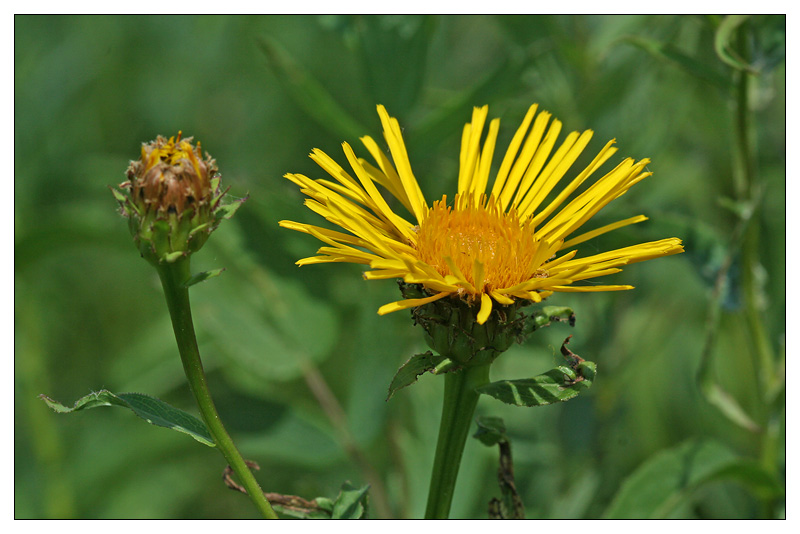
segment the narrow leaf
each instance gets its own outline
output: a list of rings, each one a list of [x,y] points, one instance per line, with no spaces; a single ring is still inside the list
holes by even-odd
[[[687,55],[670,43],[665,43],[639,36],[627,36],[620,41],[633,45],[649,54],[653,57],[666,63],[676,66],[685,72],[714,86],[725,92],[729,92],[732,85],[730,79],[717,72],[711,67],[696,59]]]
[[[319,81],[297,64],[290,54],[278,45],[276,41],[268,38],[261,38],[258,43],[275,73],[278,80],[285,88],[287,93],[301,109],[302,109],[321,126],[337,136],[346,139],[356,139],[370,131],[356,120],[343,108],[339,105],[335,99]]]
[[[333,505],[332,515],[331,519],[359,519],[366,518],[367,510],[367,493],[369,485],[358,488],[353,487],[350,483],[346,482],[342,485],[341,491]]]
[[[430,350],[424,353],[415,355],[399,368],[389,387],[389,392],[386,400],[388,401],[398,389],[411,385],[417,381],[418,376],[428,371],[433,371],[441,364],[448,359],[443,356],[433,354]]]
[[[714,44],[717,55],[723,62],[736,69],[754,73],[758,72],[754,69],[735,52],[731,48],[731,41],[735,38],[738,27],[748,19],[750,15],[729,15],[723,19],[716,31]]]
[[[115,394],[107,390],[102,390],[85,396],[77,401],[72,408],[67,407],[56,401],[44,395],[39,396],[50,408],[59,413],[67,413],[104,406],[119,406],[127,408],[149,423],[154,425],[172,429],[189,435],[199,442],[211,447],[215,446],[213,439],[204,423],[199,419],[188,413],[173,407],[157,398],[137,393],[127,393]]]
[[[183,285],[187,288],[191,286],[217,276],[221,274],[226,268],[220,268],[218,269],[198,273],[190,277]]]

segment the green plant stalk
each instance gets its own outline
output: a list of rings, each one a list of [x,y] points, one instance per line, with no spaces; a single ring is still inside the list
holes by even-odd
[[[744,236],[742,255],[742,281],[747,320],[758,360],[757,365],[762,392],[762,396],[768,391],[774,375],[774,358],[772,349],[763,325],[763,316],[759,300],[759,283],[756,277],[756,273],[760,266],[759,259],[759,216],[760,206],[754,206],[755,211],[753,215],[755,224],[751,224]],[[736,124],[736,163],[739,179],[736,185],[738,199],[751,200],[759,198],[755,158],[755,133],[749,104],[752,81],[752,74],[740,69],[737,73]],[[747,43],[747,24],[743,24],[738,33],[738,51],[745,60],[749,60],[750,55]]]
[[[247,491],[248,495],[264,517],[270,519],[278,519],[276,515],[258,483],[224,427],[214,404],[210,393],[201,361],[192,320],[188,289],[184,284],[190,278],[189,257],[177,260],[173,263],[159,263],[157,267],[164,291],[179,351],[186,376],[203,418],[218,448],[234,471]]]
[[[444,400],[438,439],[430,485],[425,519],[446,519],[449,514],[458,473],[465,445],[479,396],[475,389],[489,382],[489,364],[469,367],[445,374]]]

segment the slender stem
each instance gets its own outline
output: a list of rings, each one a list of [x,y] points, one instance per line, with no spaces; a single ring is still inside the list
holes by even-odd
[[[172,321],[174,331],[185,373],[203,418],[218,448],[234,471],[247,491],[250,498],[265,518],[276,519],[277,517],[256,480],[224,427],[211,397],[200,357],[192,320],[188,289],[184,284],[190,277],[189,258],[184,258],[170,264],[162,263],[157,266]]]
[[[774,375],[774,357],[772,347],[764,327],[760,298],[760,282],[756,276],[760,268],[759,255],[760,210],[758,206],[754,206],[755,211],[753,215],[755,224],[751,224],[744,237],[742,252],[742,281],[747,321],[757,358],[756,366],[759,371],[759,383],[763,394],[768,391]],[[735,73],[738,77],[736,88],[736,145],[737,149],[735,153],[738,179],[736,183],[737,195],[740,200],[753,201],[759,198],[759,184],[757,178],[755,151],[755,132],[749,102],[753,75],[743,69]],[[747,24],[743,24],[738,33],[738,45],[740,56],[749,61],[750,54],[747,38]]]
[[[461,369],[445,374],[445,383],[443,409],[429,492],[425,519],[446,519],[449,514],[457,477],[465,444],[479,396],[474,389],[489,382],[489,364]]]

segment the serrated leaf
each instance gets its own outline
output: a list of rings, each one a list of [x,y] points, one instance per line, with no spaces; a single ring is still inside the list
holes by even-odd
[[[189,435],[199,442],[211,447],[216,446],[205,424],[199,419],[188,413],[173,407],[157,398],[138,393],[127,393],[115,394],[107,390],[102,390],[87,395],[76,401],[72,408],[67,407],[56,401],[44,395],[39,396],[50,408],[59,413],[69,413],[104,406],[118,406],[130,409],[137,415],[149,423],[154,425],[172,429]]]
[[[493,446],[502,441],[507,441],[506,430],[503,419],[499,417],[489,416],[479,416],[476,419],[478,429],[473,436],[487,446]]]
[[[386,400],[388,401],[398,389],[411,385],[417,381],[418,376],[428,371],[432,371],[448,359],[443,356],[435,354],[430,351],[421,354],[417,354],[413,356],[404,364],[399,369],[392,381],[389,387],[389,392]]]
[[[529,379],[507,380],[494,382],[477,388],[477,392],[493,397],[507,404],[526,407],[547,405],[572,399],[591,386],[592,381],[578,374],[571,368],[567,366],[560,366],[545,373]],[[584,362],[593,366],[593,362]]]
[[[206,280],[220,275],[226,268],[220,268],[214,270],[206,271],[192,275],[183,285],[187,288],[198,283],[202,282]]]
[[[342,486],[341,490],[336,500],[333,504],[332,519],[357,519],[366,518],[367,512],[367,500],[369,485],[364,486],[360,488],[356,488],[346,481]]]
[[[690,498],[694,491],[704,484],[725,480],[742,483],[756,493],[763,492],[772,497],[781,495],[784,489],[775,479],[754,462],[737,457],[729,448],[717,442],[689,440],[676,447],[664,451],[650,458],[627,478],[604,515],[607,519],[618,519],[627,518],[644,519],[669,517],[678,505]]]

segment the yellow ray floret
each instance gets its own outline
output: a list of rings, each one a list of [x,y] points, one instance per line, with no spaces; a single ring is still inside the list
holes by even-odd
[[[624,265],[683,252],[681,240],[673,237],[582,257],[575,246],[613,230],[647,220],[643,214],[573,235],[606,205],[652,173],[645,171],[649,160],[624,160],[577,195],[576,190],[617,151],[610,140],[589,165],[558,190],[559,185],[591,140],[592,131],[573,132],[556,148],[562,124],[532,105],[512,139],[499,166],[492,187],[488,188],[500,120],[492,119],[484,137],[488,106],[474,109],[472,119],[463,129],[459,162],[458,189],[450,203],[446,196],[429,206],[415,178],[398,122],[381,106],[377,106],[389,155],[385,154],[370,136],[361,139],[375,164],[358,157],[348,143],[342,145],[351,173],[317,148],[311,154],[312,159],[335,180],[311,179],[299,174],[286,174],[308,197],[307,206],[345,232],[289,221],[281,221],[280,226],[312,235],[324,243],[315,256],[297,261],[299,265],[329,262],[346,262],[370,265],[364,279],[399,278],[424,287],[429,296],[389,303],[378,309],[380,314],[416,307],[447,297],[466,299],[476,305],[478,323],[487,321],[495,305],[508,306],[521,299],[538,302],[556,292],[590,292],[632,289],[630,285],[586,285],[583,281],[620,272]],[[394,212],[384,192],[397,199],[410,213],[413,222]]]

